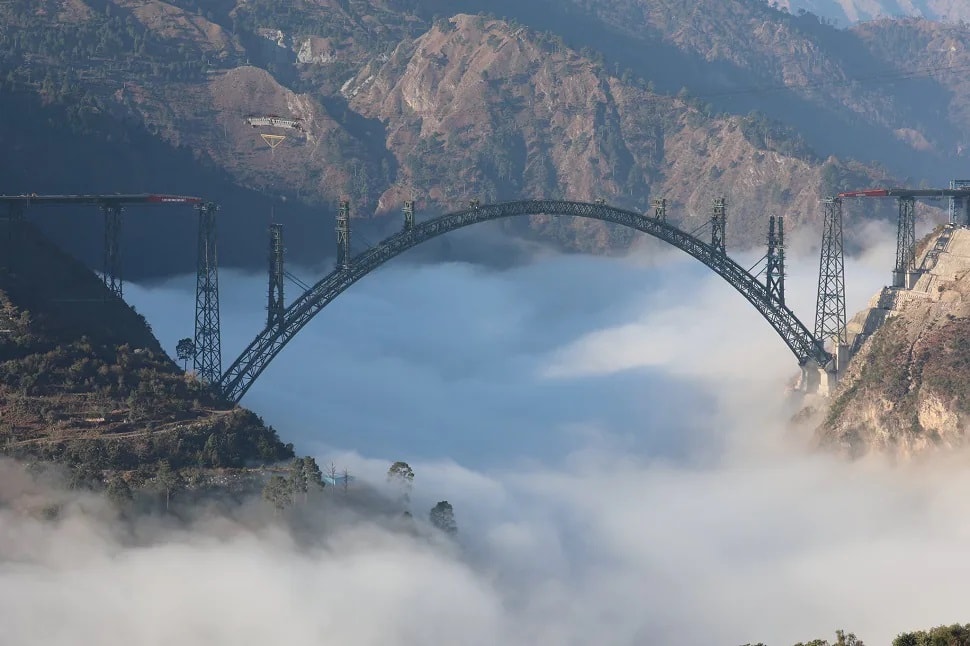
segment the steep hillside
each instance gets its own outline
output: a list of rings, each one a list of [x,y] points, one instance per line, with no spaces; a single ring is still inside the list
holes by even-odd
[[[755,222],[769,212],[790,213],[792,224],[811,220],[819,192],[891,180],[877,165],[845,161],[877,157],[908,173],[938,170],[962,135],[949,121],[927,120],[926,91],[913,100],[886,87],[851,80],[893,64],[876,56],[860,36],[772,9],[757,0],[703,1],[689,5],[671,0],[515,3],[508,1],[383,0],[376,2],[326,0],[301,4],[134,0],[47,0],[39,4],[20,0],[0,5],[0,97],[44,110],[43,122],[27,108],[27,131],[61,128],[51,148],[31,147],[22,127],[7,126],[23,155],[10,165],[9,182],[26,185],[24,168],[50,167],[41,186],[7,189],[57,192],[82,183],[115,191],[165,179],[220,200],[236,198],[240,226],[226,227],[225,260],[256,264],[272,202],[306,233],[294,241],[293,260],[318,261],[330,250],[329,220],[336,199],[348,195],[359,218],[396,212],[405,197],[417,196],[422,213],[451,210],[473,199],[508,199],[531,195],[565,195],[646,209],[651,197],[667,196],[676,218],[708,213],[710,198],[723,193],[735,207],[732,244],[758,244],[764,234]],[[537,233],[572,248],[601,251],[625,247],[629,237],[585,224],[532,221]],[[245,117],[266,112],[299,119],[300,128],[284,131],[249,127]],[[62,165],[46,165],[59,139],[98,142],[89,160],[65,149]],[[456,14],[458,10],[501,12],[508,20]],[[271,150],[260,134],[286,134],[283,144]],[[132,253],[166,256],[136,239]],[[83,228],[66,225],[67,239],[83,237]],[[778,124],[750,111],[753,107],[779,119]],[[783,92],[761,91],[786,84],[794,88]]]
[[[793,13],[808,11],[841,24],[852,23],[880,18],[909,16],[920,17],[936,21],[950,21],[954,22],[970,18],[970,6],[961,0],[778,0],[777,4]],[[772,2],[776,0],[764,0]]]
[[[913,290],[885,290],[874,298],[870,309],[857,316],[849,331],[858,331],[875,318],[888,318],[887,322],[862,344],[833,398],[827,417],[816,432],[821,445],[856,455],[876,451],[901,456],[910,456],[934,449],[966,446],[970,427],[970,241],[970,230],[944,228],[934,233],[924,246],[923,265],[927,270]]]
[[[8,230],[5,219],[2,226],[4,267],[0,269],[0,448],[6,455],[50,460],[68,465],[84,480],[97,483],[112,473],[129,473],[146,467],[150,471],[159,460],[166,459],[174,469],[236,468],[273,463],[293,456],[292,447],[281,443],[275,432],[251,412],[229,406],[169,359],[143,318],[118,299],[112,297],[95,275],[56,249],[30,227]]]
[[[394,152],[398,175],[395,184],[381,196],[381,203],[394,206],[413,194],[428,196],[434,203],[459,205],[476,196],[488,201],[548,195],[584,200],[600,199],[646,211],[650,197],[667,196],[673,217],[679,221],[709,214],[711,197],[725,195],[733,206],[729,234],[736,245],[761,238],[765,213],[787,212],[796,226],[816,218],[818,194],[838,186],[877,181],[867,169],[819,159],[796,135],[755,117],[712,117],[690,102],[655,93],[632,79],[620,79],[558,42],[496,20],[464,14],[440,23],[414,42],[400,45],[388,58],[364,69],[344,90],[351,108],[386,125],[388,150]],[[570,244],[588,250],[621,244],[623,239],[607,233],[589,235],[601,228],[587,223],[570,223],[578,229]],[[540,231],[563,226],[558,220],[534,219]]]

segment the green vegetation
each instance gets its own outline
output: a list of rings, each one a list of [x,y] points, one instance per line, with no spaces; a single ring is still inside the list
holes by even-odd
[[[955,624],[950,626],[942,626],[926,631],[901,634],[893,641],[892,646],[970,646],[970,624],[963,625]]]
[[[49,461],[68,466],[71,486],[101,489],[107,484],[111,498],[122,500],[135,488],[151,479],[165,491],[165,505],[193,471],[239,469],[276,463],[293,457],[292,446],[283,444],[275,431],[250,411],[231,406],[190,373],[184,373],[162,350],[143,317],[108,292],[95,275],[51,246],[30,227],[2,233],[13,236],[18,252],[0,272],[0,368],[0,452],[22,459]]]
[[[457,535],[457,526],[452,505],[447,501],[440,501],[430,510],[429,519],[432,525],[441,531],[451,536]]]

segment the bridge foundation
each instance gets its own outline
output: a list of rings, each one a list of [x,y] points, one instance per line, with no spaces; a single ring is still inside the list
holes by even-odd
[[[197,207],[199,215],[197,283],[195,321],[195,342],[196,352],[193,363],[194,369],[200,380],[208,384],[217,384],[221,376],[221,341],[216,238],[216,214],[218,207],[214,203],[206,202]]]

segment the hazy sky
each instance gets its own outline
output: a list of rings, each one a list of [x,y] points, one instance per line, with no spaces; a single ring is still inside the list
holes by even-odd
[[[965,587],[970,565],[965,546],[970,534],[970,474],[955,460],[892,467],[876,459],[850,464],[806,450],[807,439],[787,432],[786,380],[795,373],[794,358],[744,299],[694,261],[652,247],[624,260],[547,255],[526,266],[498,271],[463,264],[417,265],[399,261],[356,285],[318,316],[283,352],[244,400],[298,447],[379,486],[390,461],[403,458],[417,471],[412,506],[418,519],[439,499],[454,504],[461,540],[454,546],[388,530],[366,520],[334,518],[319,547],[298,547],[282,533],[208,518],[190,531],[173,531],[149,546],[125,547],[109,524],[79,510],[52,530],[0,510],[0,600],[0,642],[60,644],[227,644],[308,643],[379,644],[736,644],[761,641],[776,646],[852,629],[870,645],[887,644],[900,631],[966,620]],[[125,293],[151,323],[167,348],[191,332],[192,278],[146,289],[130,285]],[[225,363],[264,322],[264,278],[222,275]],[[894,255],[885,243],[847,267],[853,312],[886,281]],[[810,326],[817,259],[811,256],[790,269],[790,300]]]

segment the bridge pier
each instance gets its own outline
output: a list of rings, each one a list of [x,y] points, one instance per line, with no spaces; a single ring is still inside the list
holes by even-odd
[[[713,205],[711,222],[712,236],[711,246],[720,251],[721,254],[726,254],[726,200],[723,198],[714,198]]]
[[[949,223],[954,226],[961,227],[970,227],[970,200],[966,197],[955,197],[951,196],[949,199]],[[970,180],[950,180],[949,187],[951,190],[964,189],[970,188]]]
[[[403,230],[408,231],[413,230],[415,223],[414,202],[409,200],[410,201],[405,201],[403,210],[404,216],[404,223]]]
[[[122,207],[118,204],[106,203],[101,205],[104,216],[104,247],[103,278],[104,284],[113,295],[119,298],[123,298],[123,286],[121,274],[120,245],[120,239],[122,219]]]
[[[283,224],[271,223],[269,230],[270,235],[269,248],[269,279],[267,317],[267,328],[273,328],[282,329],[284,322],[285,312],[284,289],[284,254],[282,238]]]
[[[351,256],[350,245],[351,234],[350,227],[350,208],[348,200],[341,200],[340,202],[338,215],[336,221],[337,251],[337,262],[336,264],[338,269],[348,269],[350,266],[350,260]]]
[[[783,305],[785,304],[784,231],[784,220],[782,216],[776,217],[772,215],[769,219],[769,229],[767,243],[766,287],[769,295]]]
[[[915,227],[915,198],[907,196],[898,198],[898,205],[899,211],[897,227],[897,242],[896,263],[893,273],[893,287],[910,289],[920,277],[915,265],[916,248]]]
[[[221,376],[221,342],[216,235],[216,213],[219,207],[210,201],[197,206],[199,217],[196,304],[195,319],[195,345],[196,349],[193,365],[194,369],[200,380],[208,384],[217,384]]]
[[[842,215],[842,200],[838,198],[823,199],[823,225],[816,312],[815,337],[821,344],[830,339],[837,346],[846,343],[846,317],[844,271],[844,257]]]

